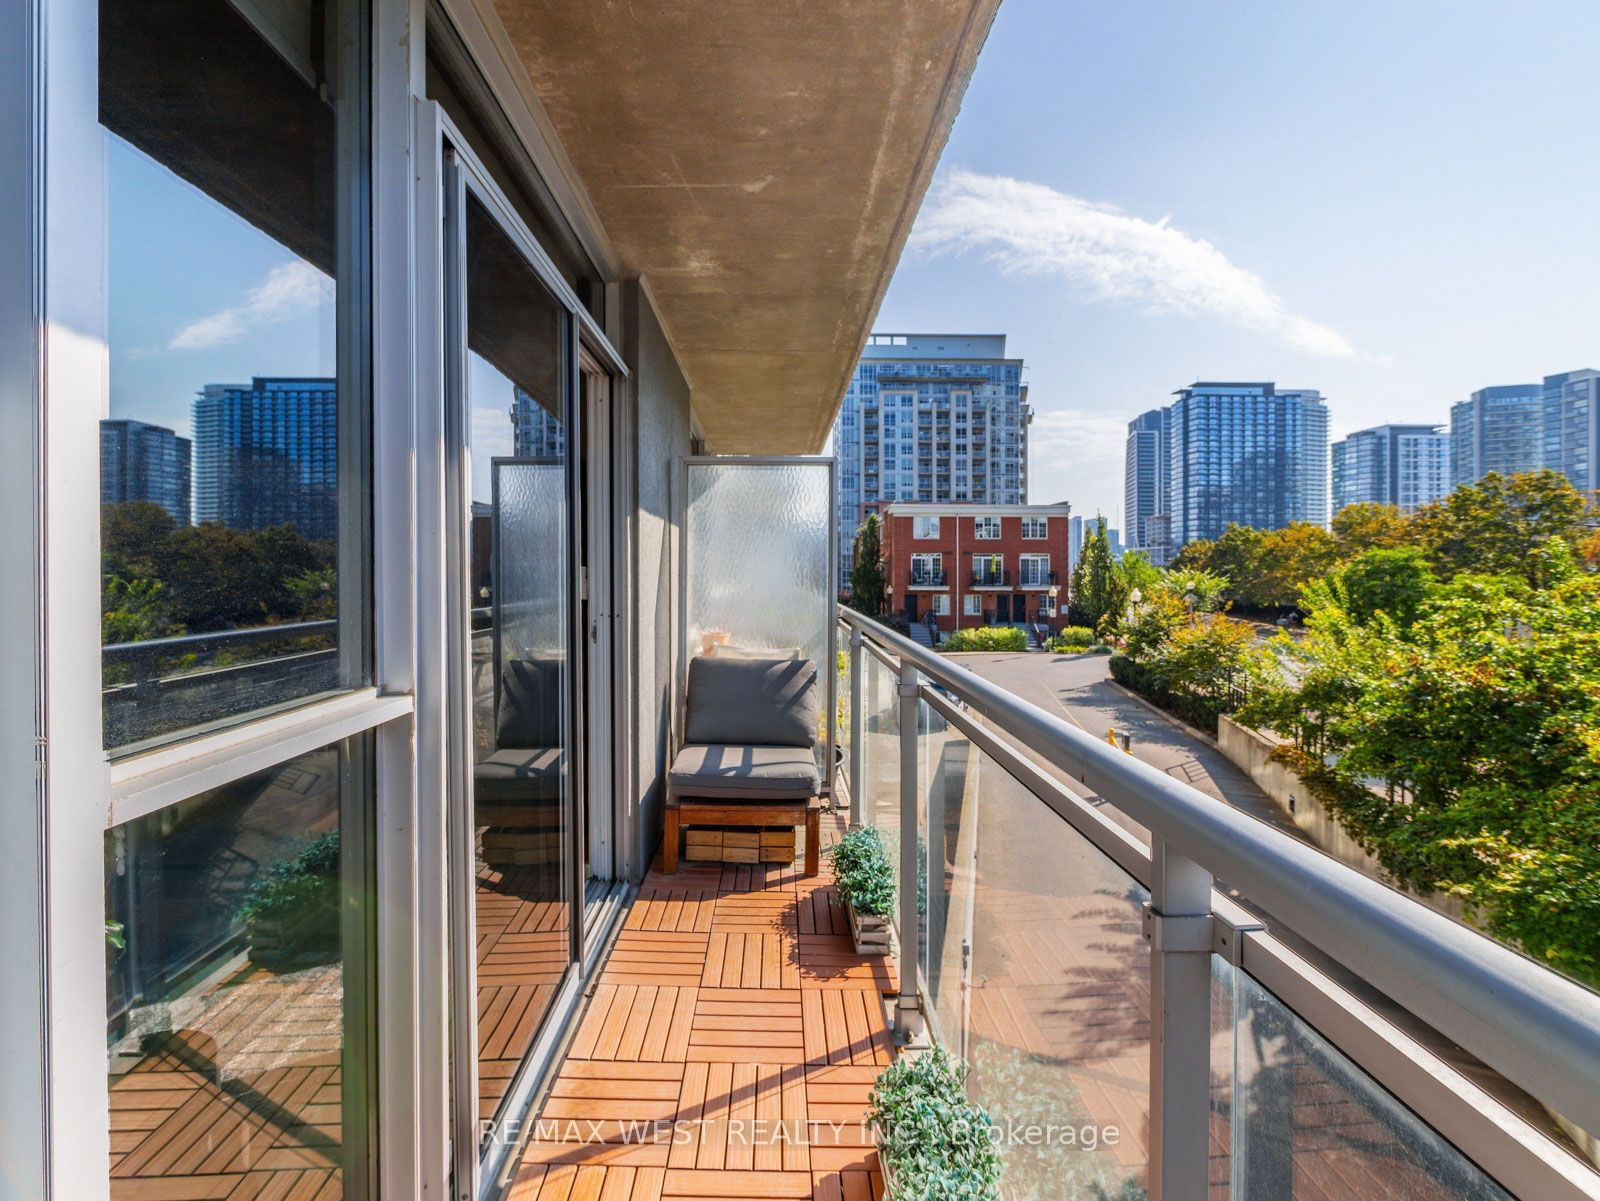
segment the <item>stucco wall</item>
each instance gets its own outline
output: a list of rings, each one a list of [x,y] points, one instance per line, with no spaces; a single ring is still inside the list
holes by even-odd
[[[633,602],[634,716],[636,767],[628,839],[628,874],[636,880],[642,877],[659,841],[662,827],[663,777],[668,746],[677,626],[676,557],[678,545],[673,528],[677,461],[691,451],[691,392],[645,290],[633,281],[624,286],[624,355],[632,372],[633,452],[636,487]]]
[[[1368,875],[1381,878],[1383,874],[1375,859],[1357,844],[1309,791],[1301,779],[1285,765],[1270,758],[1272,751],[1283,742],[1271,733],[1249,728],[1222,714],[1218,724],[1218,747],[1225,756],[1246,772],[1320,849]],[[1463,920],[1463,906],[1455,898],[1439,894],[1416,896],[1429,906],[1458,920]]]

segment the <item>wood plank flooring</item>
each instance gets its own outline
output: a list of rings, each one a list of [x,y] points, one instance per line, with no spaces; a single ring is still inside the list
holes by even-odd
[[[577,1033],[522,1154],[507,1201],[687,1201],[691,1198],[882,1201],[882,1177],[862,1119],[872,1082],[892,1056],[885,1000],[898,987],[888,961],[855,956],[829,876],[804,878],[793,865],[687,865],[670,877],[659,872],[659,862],[644,883],[582,1015]],[[842,822],[824,817],[823,840],[828,845],[843,831]]]

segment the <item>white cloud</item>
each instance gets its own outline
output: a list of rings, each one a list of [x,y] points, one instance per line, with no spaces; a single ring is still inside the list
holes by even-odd
[[[919,216],[909,243],[913,249],[929,252],[981,252],[1006,273],[1054,275],[1092,299],[1131,303],[1150,311],[1209,316],[1277,337],[1306,352],[1333,357],[1354,357],[1355,350],[1340,332],[1289,311],[1259,276],[1230,262],[1213,244],[1172,227],[1169,216],[1153,222],[1034,183],[956,169],[943,176]]]
[[[1075,511],[1082,511],[1085,496],[1103,497],[1108,502],[1120,497],[1127,431],[1127,419],[1080,408],[1036,410],[1029,432],[1029,500],[1039,504],[1064,500],[1073,501]],[[1120,505],[1104,509],[1108,518],[1116,519]]]
[[[203,349],[236,340],[253,327],[281,322],[331,301],[334,294],[334,280],[306,262],[296,260],[273,268],[262,283],[251,289],[242,304],[215,312],[185,325],[170,341],[168,349]]]

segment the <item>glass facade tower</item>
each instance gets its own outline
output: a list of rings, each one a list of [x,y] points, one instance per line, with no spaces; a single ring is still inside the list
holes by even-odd
[[[261,529],[290,523],[309,541],[333,539],[337,533],[337,384],[334,379],[255,377],[250,384],[211,384],[204,387],[194,404],[193,426],[195,443],[194,516],[197,523],[217,522],[234,529]]]
[[[1566,475],[1574,487],[1582,491],[1600,490],[1600,466],[1596,457],[1600,444],[1600,370],[1582,369],[1544,377],[1542,390],[1545,452],[1545,465]]]
[[[1144,551],[1154,564],[1164,565],[1170,556],[1169,524],[1166,520],[1169,495],[1169,471],[1170,409],[1162,408],[1148,411],[1129,423],[1126,447],[1124,517],[1128,549]]]
[[[1355,503],[1390,504],[1408,513],[1447,494],[1450,488],[1450,437],[1436,426],[1391,424],[1358,431],[1332,446],[1333,512]]]
[[[1172,546],[1219,536],[1230,523],[1262,529],[1278,529],[1297,521],[1325,527],[1328,521],[1328,410],[1317,390],[1281,389],[1271,382],[1197,382],[1178,391],[1169,411],[1169,492]]]
[[[1027,428],[1031,419],[1020,359],[1005,357],[1005,335],[874,334],[869,338],[846,393],[832,436],[837,461],[839,584],[847,587],[855,534],[866,517],[891,501],[1027,504]]]
[[[1535,471],[1545,465],[1546,448],[1544,442],[1545,407],[1544,390],[1538,383],[1487,387],[1473,392],[1470,398],[1451,406],[1451,488],[1473,484],[1491,471],[1507,475]]]
[[[130,419],[109,419],[100,422],[101,500],[103,504],[144,501],[160,505],[180,527],[191,524],[191,442],[168,428]]]

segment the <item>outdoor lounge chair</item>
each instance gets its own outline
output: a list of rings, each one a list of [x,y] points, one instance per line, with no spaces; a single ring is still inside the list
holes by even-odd
[[[686,701],[685,739],[669,770],[663,858],[665,872],[677,871],[682,827],[693,823],[760,827],[805,824],[805,872],[814,876],[818,871],[821,780],[816,759],[818,712],[816,664],[804,659],[768,659],[700,656],[691,660]]]

